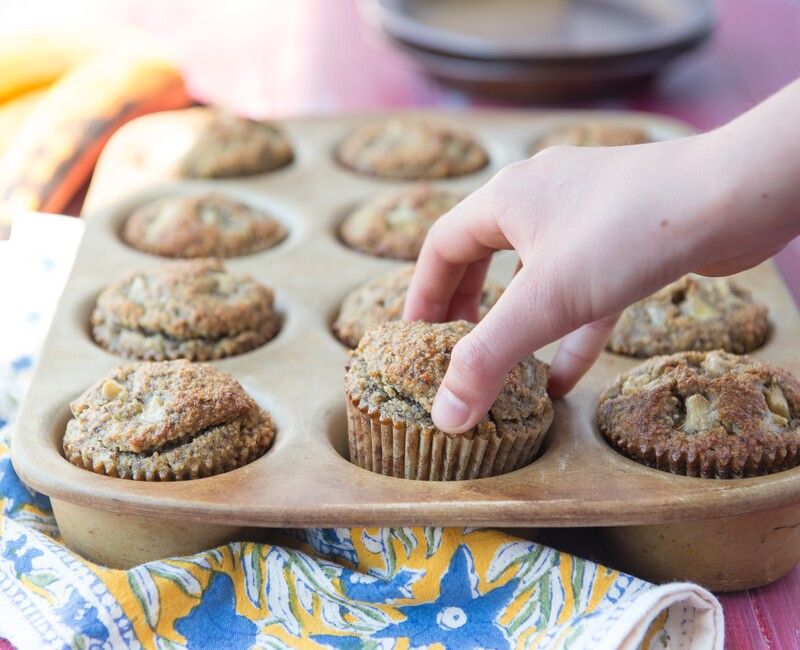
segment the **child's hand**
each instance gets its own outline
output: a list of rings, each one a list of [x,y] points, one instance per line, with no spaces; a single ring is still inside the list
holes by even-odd
[[[454,433],[469,430],[489,410],[509,369],[525,355],[565,335],[553,362],[550,392],[555,398],[566,394],[597,358],[621,310],[690,270],[721,276],[748,268],[773,255],[798,231],[800,154],[785,142],[787,127],[775,135],[772,151],[765,133],[788,101],[793,115],[800,114],[800,86],[796,84],[752,112],[718,131],[679,140],[619,148],[554,147],[504,169],[437,222],[425,241],[408,294],[404,318],[434,321],[476,319],[478,302],[491,255],[500,249],[515,249],[522,266],[494,308],[454,349],[449,367],[431,413],[437,428]],[[795,124],[793,138],[800,143],[800,128]],[[785,165],[792,151],[792,164]]]

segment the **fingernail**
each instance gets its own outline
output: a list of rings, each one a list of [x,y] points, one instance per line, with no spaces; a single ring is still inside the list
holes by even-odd
[[[433,404],[431,414],[435,424],[441,430],[452,433],[458,433],[463,428],[467,421],[469,414],[469,410],[468,406],[448,389],[442,385],[439,390]]]

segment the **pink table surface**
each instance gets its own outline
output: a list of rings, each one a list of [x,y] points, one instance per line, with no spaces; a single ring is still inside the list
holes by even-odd
[[[185,70],[191,90],[198,99],[220,103],[257,116],[278,116],[416,106],[461,107],[489,105],[493,102],[469,97],[427,79],[404,56],[394,50],[360,19],[355,0],[306,0],[251,2],[244,0],[205,1],[189,0],[129,0],[112,3],[84,0],[62,3],[52,0],[31,0],[25,3],[0,3],[0,33],[24,26],[47,26],[112,21],[138,26],[159,36],[171,45]],[[800,2],[796,0],[719,0],[719,24],[711,42],[700,51],[676,63],[657,81],[619,98],[584,102],[580,106],[638,109],[671,115],[707,130],[743,112],[800,74]],[[719,596],[725,611],[728,649],[800,648],[800,565],[790,575],[768,587]],[[794,241],[778,258],[778,263],[796,299],[800,300],[800,241]]]

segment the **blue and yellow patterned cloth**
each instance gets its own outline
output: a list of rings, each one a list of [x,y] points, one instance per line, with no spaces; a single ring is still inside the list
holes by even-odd
[[[32,370],[34,348],[20,350],[0,362],[0,636],[20,648],[157,648],[161,649],[316,648],[722,648],[723,625],[720,605],[712,595],[693,584],[655,585],[552,549],[487,529],[396,528],[374,529],[313,529],[287,533],[279,546],[238,541],[197,555],[148,563],[126,571],[108,569],[83,560],[62,546],[47,498],[26,488],[15,474],[10,460],[9,429]],[[63,237],[56,236],[58,257],[48,250],[41,230],[35,235],[36,246],[17,255],[16,264],[25,264],[26,294],[22,299],[41,303],[56,295],[69,263]],[[18,344],[32,343],[45,329],[50,304],[16,304],[14,317],[25,330],[13,334]],[[40,217],[45,232],[65,227]],[[13,244],[24,250],[24,236],[22,243],[2,245],[0,256],[8,255]]]

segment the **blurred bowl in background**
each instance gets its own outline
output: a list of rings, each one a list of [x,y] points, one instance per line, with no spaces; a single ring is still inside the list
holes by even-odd
[[[713,30],[714,12],[711,0],[479,0],[365,0],[362,4],[365,14],[430,75],[442,81],[469,91],[505,98],[552,101],[616,91],[651,77],[671,61],[701,44]]]

